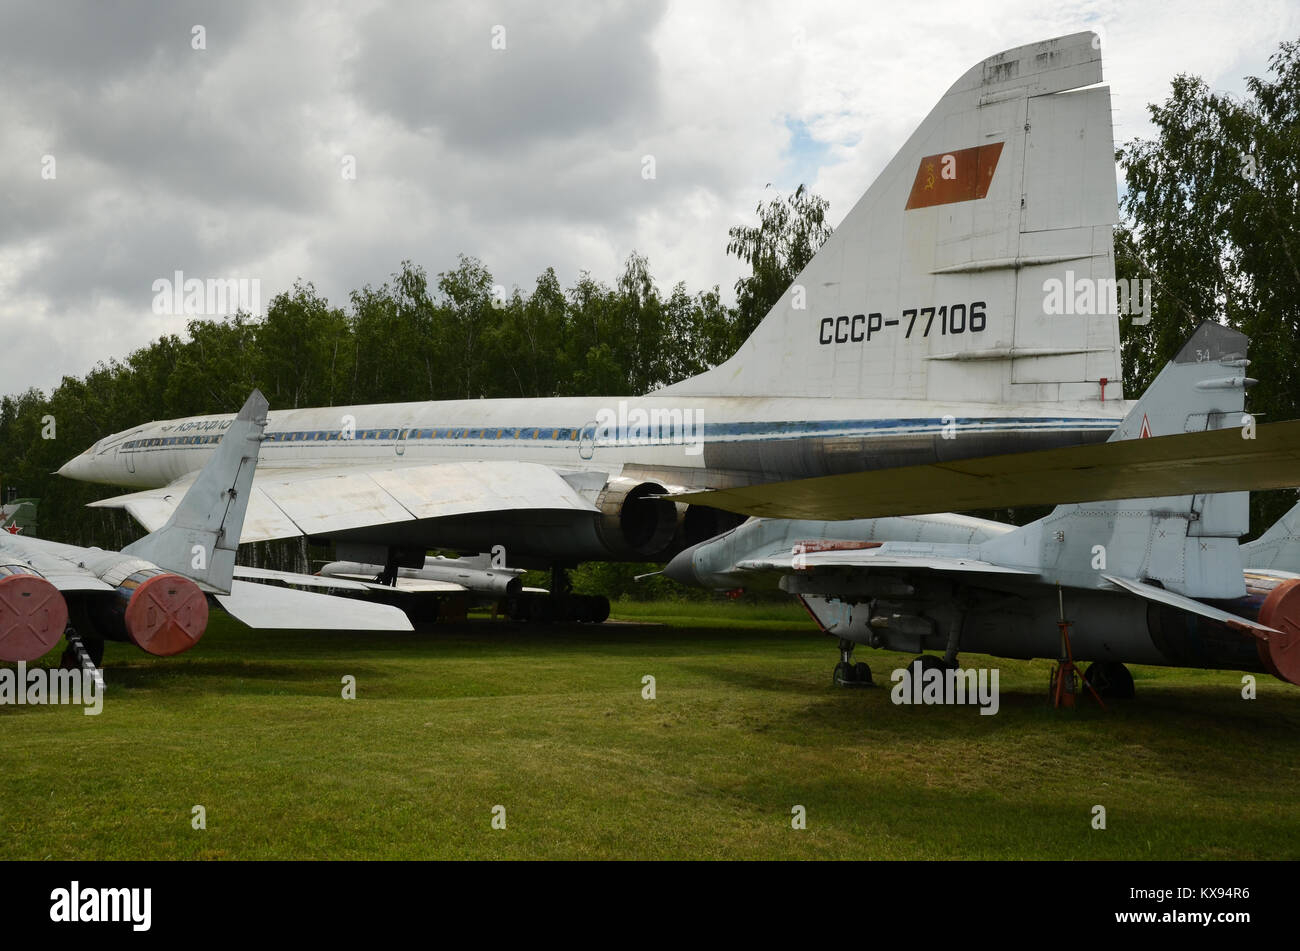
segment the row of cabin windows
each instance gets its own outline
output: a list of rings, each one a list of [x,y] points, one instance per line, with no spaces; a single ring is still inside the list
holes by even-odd
[[[413,429],[406,432],[406,439],[499,439],[504,438],[523,439],[578,440],[578,429],[459,429]],[[210,445],[220,441],[221,435],[164,437],[125,442],[124,448],[147,448],[176,445]],[[267,442],[345,441],[341,431],[298,431],[266,434]],[[358,431],[351,439],[364,440],[399,438],[400,429]]]

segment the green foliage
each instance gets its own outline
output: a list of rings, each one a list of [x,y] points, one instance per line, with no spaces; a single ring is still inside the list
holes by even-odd
[[[736,281],[737,317],[733,330],[733,349],[744,341],[830,236],[833,230],[825,221],[828,202],[799,185],[793,194],[785,198],[778,196],[755,208],[760,222],[754,227],[731,227],[727,251],[751,266],[751,274]]]
[[[1129,396],[1142,391],[1203,319],[1215,319],[1251,336],[1251,375],[1260,381],[1250,392],[1248,407],[1265,421],[1296,418],[1300,405],[1300,209],[1300,43],[1284,42],[1270,60],[1270,78],[1249,77],[1245,101],[1211,90],[1203,80],[1181,74],[1174,79],[1166,102],[1148,107],[1158,135],[1152,140],[1132,140],[1117,153],[1128,186],[1120,204],[1126,220],[1116,234],[1117,276],[1153,279],[1152,321],[1144,327],[1122,319],[1124,373]],[[1295,503],[1294,492],[1256,493],[1252,498],[1253,526],[1260,532]]]

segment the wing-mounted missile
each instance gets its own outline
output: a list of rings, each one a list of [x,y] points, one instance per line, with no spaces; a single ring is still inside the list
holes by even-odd
[[[33,568],[17,564],[0,564],[0,661],[13,662],[35,660],[50,651],[62,637],[68,621],[68,608],[60,591]]]
[[[426,557],[422,568],[397,568],[394,588],[414,591],[420,590],[418,586],[406,582],[435,582],[455,586],[471,593],[497,597],[513,597],[523,592],[522,576],[524,569],[491,566],[490,555],[464,559],[452,558]],[[381,577],[385,566],[352,561],[334,561],[321,566],[319,573],[322,577],[347,579],[363,582],[369,582]]]

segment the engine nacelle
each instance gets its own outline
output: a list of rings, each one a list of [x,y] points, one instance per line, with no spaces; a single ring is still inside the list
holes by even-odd
[[[1300,685],[1300,577],[1283,572],[1258,573],[1247,569],[1245,576],[1247,596],[1233,601],[1213,602],[1219,607],[1250,620],[1255,620],[1280,632],[1266,637],[1250,633],[1244,628],[1201,617],[1191,618],[1164,606],[1153,606],[1149,613],[1149,622],[1153,639],[1165,653],[1177,657],[1198,654],[1203,666],[1221,666],[1227,669],[1263,669],[1286,682]]]
[[[68,608],[60,591],[36,570],[24,565],[0,564],[0,660],[11,662],[34,660],[49,652],[62,638],[68,622]]]
[[[113,595],[85,599],[84,614],[96,636],[119,641],[130,641],[146,652],[158,656],[172,656],[190,649],[200,640],[206,630],[209,613],[207,598],[195,582],[139,559],[121,558],[98,572],[99,579],[114,587]]]
[[[680,515],[677,503],[665,499],[652,497],[666,492],[665,486],[652,482],[641,482],[626,478],[616,478],[609,481],[595,502],[601,514],[595,526],[600,539],[613,555],[632,560],[650,560],[665,553],[677,530]]]

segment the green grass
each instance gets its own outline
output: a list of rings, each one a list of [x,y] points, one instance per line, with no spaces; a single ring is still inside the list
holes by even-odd
[[[1300,857],[1300,692],[1261,675],[1258,700],[1242,701],[1237,673],[1136,668],[1137,701],[1058,712],[1045,705],[1048,662],[995,661],[967,655],[964,663],[1001,668],[1001,713],[981,717],[973,707],[900,707],[890,703],[889,672],[908,657],[860,649],[884,688],[850,691],[830,686],[835,642],[815,632],[796,605],[617,604],[621,624],[543,629],[480,621],[405,635],[257,634],[220,618],[194,652],[169,660],[149,658],[127,645],[108,645],[108,692],[99,718],[69,707],[0,707],[0,858],[1036,858],[1243,859]],[[356,676],[358,700],[341,700],[341,677]],[[1090,828],[1094,803],[1107,807],[1107,830]],[[791,806],[807,809],[807,830],[791,830]],[[191,829],[191,806],[207,809],[207,830]],[[491,829],[491,809],[506,806],[507,830]],[[657,699],[640,697],[645,674],[656,676]]]

